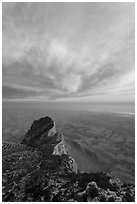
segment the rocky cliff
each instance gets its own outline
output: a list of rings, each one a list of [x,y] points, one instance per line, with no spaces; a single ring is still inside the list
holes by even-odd
[[[11,143],[3,142],[3,189],[3,201],[10,201],[14,202],[25,201],[44,201],[56,201],[60,202],[73,201],[134,201],[135,194],[135,190],[134,185],[130,184],[124,184],[118,179],[113,177],[107,173],[102,172],[94,173],[81,173],[77,171],[77,166],[75,161],[69,153],[65,144],[64,138],[62,134],[56,131],[55,122],[49,117],[45,117],[40,119],[33,122],[31,127],[25,135],[23,140],[21,144],[15,144]]]

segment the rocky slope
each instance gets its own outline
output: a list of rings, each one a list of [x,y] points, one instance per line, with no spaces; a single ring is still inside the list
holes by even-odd
[[[135,193],[135,189],[134,185],[130,184],[124,184],[118,179],[113,177],[107,173],[102,172],[94,173],[81,173],[77,171],[77,166],[75,160],[71,156],[68,151],[65,143],[63,135],[57,132],[55,127],[55,123],[50,117],[46,117],[40,119],[33,122],[31,127],[25,135],[23,140],[21,144],[14,144],[3,142],[3,166],[2,164],[3,172],[3,201],[9,201],[16,202],[20,201],[24,202],[35,201],[48,201],[62,202],[71,201],[106,201],[110,202],[117,201],[127,201],[131,202],[134,201]]]

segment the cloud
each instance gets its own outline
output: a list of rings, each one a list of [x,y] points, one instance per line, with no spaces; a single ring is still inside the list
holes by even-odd
[[[37,96],[38,94],[36,91],[32,90],[27,90],[20,88],[16,88],[5,86],[2,87],[3,98],[10,99],[26,98],[29,98],[31,96]]]
[[[112,89],[115,87],[115,92],[122,90],[127,81],[120,85],[119,81],[124,81],[125,76],[132,72],[133,73],[130,77],[132,83],[134,80],[134,3],[3,3],[3,83],[5,87],[17,87],[10,92],[8,88],[4,88],[4,93],[3,97],[20,97],[24,98],[29,96],[48,99],[69,98],[78,98],[84,96],[91,97],[100,93],[100,100],[103,94],[111,94]],[[25,87],[29,87],[32,92],[25,89]],[[128,95],[128,90],[122,92]],[[18,87],[22,88],[19,93]],[[119,83],[119,87],[115,86]]]
[[[39,89],[39,90],[31,87],[15,85],[11,87],[12,86],[7,86],[3,85],[2,88],[2,93],[3,99],[16,99],[21,100],[25,99],[32,100],[46,100],[58,97],[59,95],[61,96],[65,95],[62,92],[56,89],[44,89],[46,90]]]

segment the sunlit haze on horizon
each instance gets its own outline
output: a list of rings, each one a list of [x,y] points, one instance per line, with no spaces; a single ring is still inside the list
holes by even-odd
[[[134,102],[135,83],[134,52],[135,37],[134,36],[135,28],[134,15],[134,3],[2,3],[3,17],[2,21],[3,25],[2,30],[2,46],[3,70],[2,74],[3,82],[3,100],[10,101],[39,101],[86,102],[115,102]]]

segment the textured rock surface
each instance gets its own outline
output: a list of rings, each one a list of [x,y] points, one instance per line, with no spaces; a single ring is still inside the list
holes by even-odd
[[[135,195],[135,189],[134,185],[130,184],[125,184],[121,183],[118,179],[113,177],[107,173],[102,172],[96,173],[81,173],[77,172],[77,166],[74,160],[70,155],[66,147],[63,135],[57,132],[56,133],[55,123],[50,117],[47,117],[34,121],[30,129],[24,136],[22,144],[14,144],[3,142],[3,189],[3,201],[12,201],[16,202],[21,201],[59,201],[84,201],[97,201],[103,202],[124,201],[133,202]]]

